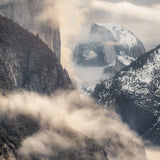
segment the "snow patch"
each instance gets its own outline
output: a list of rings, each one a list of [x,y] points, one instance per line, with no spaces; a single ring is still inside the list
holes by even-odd
[[[129,71],[123,73],[123,75],[121,79],[118,79],[121,81],[122,89],[135,94],[140,94],[147,95],[149,92],[148,85],[153,82],[154,71],[157,69],[159,70],[160,66],[160,54],[154,52],[152,56],[154,56],[154,61],[151,61],[148,59],[146,64],[141,68],[135,71],[135,70],[131,68]],[[158,84],[157,87],[159,87]]]
[[[136,36],[134,34],[123,27],[117,24],[111,23],[109,23],[103,26],[105,27],[110,31],[111,31],[113,35],[114,35],[118,42],[120,44],[124,46],[129,47],[129,49],[133,47],[138,44]]]

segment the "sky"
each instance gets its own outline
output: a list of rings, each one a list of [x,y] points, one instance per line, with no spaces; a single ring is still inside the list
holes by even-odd
[[[160,32],[158,32],[160,27],[160,0],[128,0],[96,0],[79,0],[79,7],[81,14],[83,14],[83,25],[81,26],[86,26],[84,27],[90,26],[91,23],[101,23],[99,24],[108,23],[115,23],[119,24],[123,26],[134,33],[144,44],[146,49],[148,50],[160,44]]]
[[[88,4],[83,7],[87,10],[85,13],[86,23],[90,24],[94,22],[99,23],[117,23],[123,26],[133,32],[144,44],[147,50],[148,50],[154,47],[159,44],[160,44],[160,34],[159,30],[160,26],[160,0],[130,0],[126,1],[120,0],[90,0]]]

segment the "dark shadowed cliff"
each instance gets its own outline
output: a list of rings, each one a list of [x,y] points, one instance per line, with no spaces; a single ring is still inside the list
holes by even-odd
[[[69,88],[71,82],[66,71],[62,69],[62,68],[55,54],[42,42],[38,36],[34,36],[33,34],[26,30],[25,30],[6,18],[0,16],[0,69],[1,67],[0,74],[0,84],[2,87],[17,88],[21,88],[26,89],[30,91],[36,91],[42,93],[48,94],[52,93],[57,89],[62,89]]]

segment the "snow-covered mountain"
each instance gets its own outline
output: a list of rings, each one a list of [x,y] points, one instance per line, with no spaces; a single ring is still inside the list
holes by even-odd
[[[91,26],[90,32],[88,36],[88,39],[84,42],[79,43],[76,47],[73,54],[73,61],[75,65],[75,72],[79,80],[78,85],[79,88],[85,88],[88,90],[93,90],[96,84],[101,80],[114,76],[119,70],[128,65],[138,57],[145,52],[145,49],[143,44],[142,43],[134,34],[123,27],[117,24],[107,24],[103,26],[98,25],[94,23]]]
[[[130,127],[138,132],[144,139],[151,140],[154,144],[160,145],[160,73],[160,45],[154,49],[148,52],[141,56],[135,61],[131,63],[131,65],[124,68],[115,76],[109,81],[107,80],[97,85],[94,92],[93,96],[100,102],[109,106],[109,104],[115,104],[119,107],[116,108],[118,112],[122,115],[123,120],[128,123]]]

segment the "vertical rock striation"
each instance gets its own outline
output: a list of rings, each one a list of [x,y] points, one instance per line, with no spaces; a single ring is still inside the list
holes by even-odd
[[[57,20],[55,18],[54,23],[54,24],[49,21],[49,20],[44,22],[39,20],[40,15],[42,14],[44,5],[45,5],[43,0],[8,0],[6,1],[1,1],[0,4],[0,12],[2,15],[7,17],[15,22],[16,22],[24,28],[38,35],[48,46],[56,55],[57,56],[59,61],[60,61],[61,43],[60,35],[60,31]],[[52,16],[55,17],[55,15]]]

